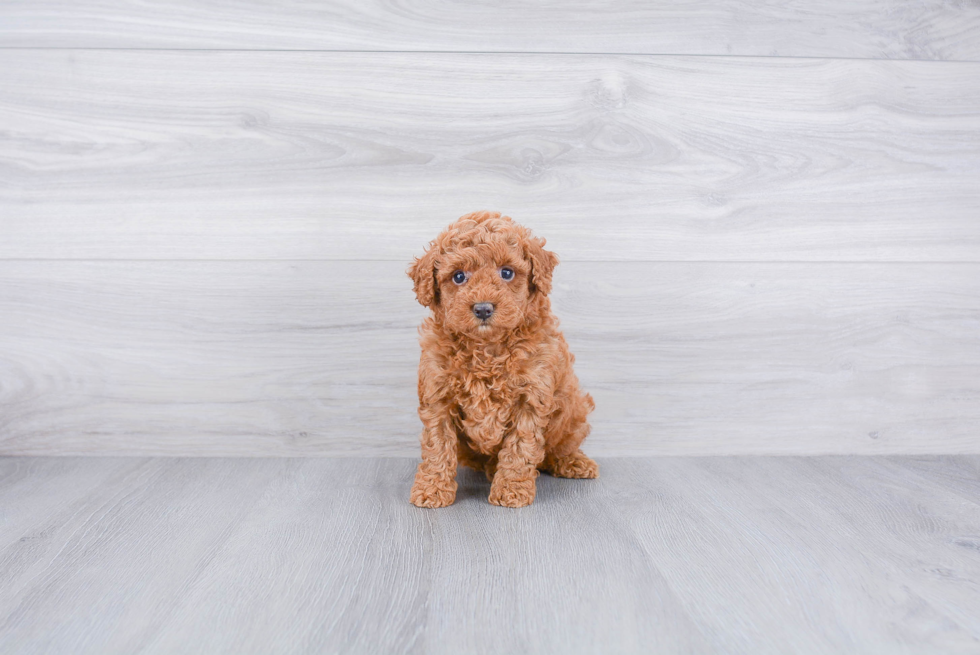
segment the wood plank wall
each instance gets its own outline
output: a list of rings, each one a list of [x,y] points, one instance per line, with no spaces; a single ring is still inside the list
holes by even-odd
[[[584,384],[598,401],[588,451],[596,455],[980,452],[980,7],[976,3],[788,2],[782,6],[734,1],[510,3],[226,3],[186,0],[162,4],[22,1],[0,6],[0,454],[415,455],[419,423],[415,413],[416,326],[423,316],[403,269],[444,225],[472,209],[501,210],[535,229],[562,258],[553,295]]]

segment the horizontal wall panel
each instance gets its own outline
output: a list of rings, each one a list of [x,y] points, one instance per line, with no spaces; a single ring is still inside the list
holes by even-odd
[[[501,209],[537,229],[566,261],[980,261],[980,64],[895,61],[849,61],[692,57],[5,50],[0,59],[0,258],[161,259],[349,259],[405,261],[454,217],[476,209]]]
[[[740,0],[689,0],[682,2],[619,1],[614,3],[580,0],[551,3],[504,2],[484,3],[442,1],[402,3],[354,1],[326,2],[226,3],[186,0],[163,3],[44,0],[5,1],[0,12],[0,47],[315,49],[405,51],[566,52],[872,58],[980,60],[980,7],[970,2],[882,2],[878,0],[812,0],[788,3],[763,3]]]
[[[126,454],[131,455],[415,455],[420,424],[416,415],[417,325],[426,312],[415,303],[401,262],[12,262],[0,264],[0,455]],[[574,353],[579,376],[598,404],[587,450],[596,455],[667,454],[980,453],[980,264],[690,263],[564,263],[557,271],[553,300]]]

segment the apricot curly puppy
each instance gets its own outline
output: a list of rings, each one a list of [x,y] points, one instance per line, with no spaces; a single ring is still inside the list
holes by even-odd
[[[421,438],[422,457],[411,492],[411,502],[420,507],[444,507],[455,500],[457,462],[485,472],[491,482],[490,503],[510,507],[525,507],[535,499],[535,482],[539,469],[564,478],[597,478],[599,466],[578,449],[590,430],[586,417],[595,406],[591,397],[581,391],[571,365],[574,360],[552,314],[548,297],[557,255],[544,249],[545,240],[533,236],[530,231],[496,212],[476,212],[462,217],[431,242],[424,255],[408,269],[418,301],[433,311],[420,328],[421,355],[418,384],[419,414],[424,426]]]

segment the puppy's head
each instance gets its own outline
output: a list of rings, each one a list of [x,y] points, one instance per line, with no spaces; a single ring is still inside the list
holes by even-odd
[[[552,273],[559,260],[554,253],[544,250],[545,240],[533,236],[529,230],[496,212],[476,212],[462,217],[432,241],[422,257],[416,259],[409,269],[418,301],[433,310],[437,321],[452,333],[482,340],[493,340],[527,323],[534,322],[548,307],[545,299],[551,288]]]

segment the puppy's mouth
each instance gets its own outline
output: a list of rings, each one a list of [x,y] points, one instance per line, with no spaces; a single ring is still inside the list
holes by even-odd
[[[494,320],[496,317],[492,315],[486,318],[481,319],[476,317],[474,331],[477,335],[484,336],[488,336],[497,331],[498,326]]]

